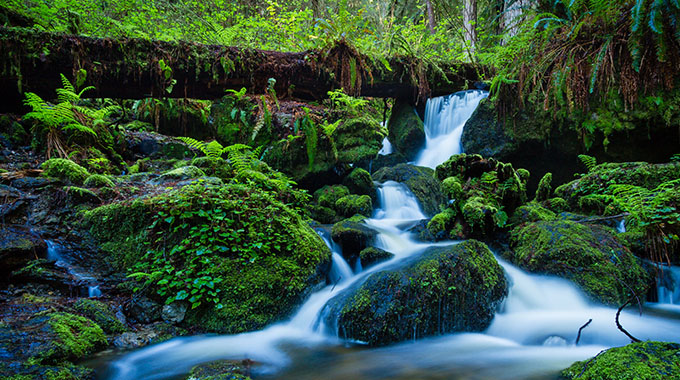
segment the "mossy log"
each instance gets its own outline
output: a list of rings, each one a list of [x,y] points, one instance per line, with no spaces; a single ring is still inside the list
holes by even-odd
[[[278,98],[293,97],[307,99],[325,98],[329,90],[343,87],[347,93],[364,96],[408,98],[413,101],[437,94],[458,91],[478,81],[482,68],[462,63],[446,63],[437,65],[441,70],[416,59],[399,57],[389,59],[389,66],[361,55],[343,40],[326,50],[286,53],[216,45],[123,38],[96,38],[37,31],[23,28],[0,28],[0,84],[15,103],[23,99],[22,92],[31,91],[47,98],[54,96],[54,90],[62,86],[59,73],[63,73],[72,80],[84,69],[87,75],[85,85],[93,85],[97,89],[87,94],[94,97],[121,98],[170,97],[175,98],[214,99],[224,95],[226,89],[240,90],[243,86],[252,94],[265,93],[270,78],[276,79],[275,88]]]

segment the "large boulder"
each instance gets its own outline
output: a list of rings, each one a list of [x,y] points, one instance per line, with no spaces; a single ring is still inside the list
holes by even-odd
[[[594,225],[565,220],[546,220],[520,225],[511,231],[511,252],[506,252],[505,256],[513,263],[532,272],[551,274],[561,276],[574,281],[591,299],[613,306],[618,306],[624,303],[632,296],[631,290],[643,297],[650,280],[650,275],[641,265],[640,261],[624,246],[619,241],[610,228],[599,225]]]
[[[393,107],[391,116],[388,122],[388,138],[395,150],[405,156],[407,160],[414,160],[418,153],[425,143],[425,135],[423,122],[417,114],[413,106],[404,101],[398,100]]]
[[[615,347],[602,352],[595,357],[588,360],[576,362],[561,372],[560,379],[565,380],[579,379],[584,380],[603,380],[607,379],[628,380],[636,380],[640,379],[651,380],[680,379],[680,344],[664,342],[647,341],[630,344],[622,347]]]
[[[333,138],[335,142],[338,153],[338,160],[342,163],[348,163],[363,164],[376,157],[382,146],[382,141],[387,133],[379,123],[370,117],[360,117],[358,118],[350,119],[343,122],[337,127],[333,133]]]
[[[103,206],[86,213],[85,220],[95,238],[102,244],[102,248],[118,268],[133,268],[141,280],[148,281],[150,293],[157,302],[169,304],[175,301],[188,302],[190,306],[183,323],[197,326],[210,331],[233,333],[259,329],[291,314],[316,285],[324,281],[330,266],[330,250],[319,236],[295,210],[256,185],[230,184],[216,186],[205,183],[196,183],[152,197]],[[160,305],[158,312],[148,320],[161,318]]]
[[[440,183],[434,176],[434,172],[432,169],[408,164],[400,164],[393,167],[386,167],[379,170],[373,174],[373,179],[379,182],[394,181],[402,183],[408,187],[418,201],[423,211],[427,215],[432,215],[438,212],[440,204],[444,203],[445,199],[441,191]]]
[[[507,294],[507,282],[502,269],[487,246],[478,241],[470,240],[456,245],[430,248],[421,255],[408,261],[400,267],[373,273],[363,283],[349,289],[329,301],[326,306],[327,326],[335,326],[340,337],[362,341],[372,345],[382,345],[414,339],[460,331],[483,331],[491,322],[497,308]]]

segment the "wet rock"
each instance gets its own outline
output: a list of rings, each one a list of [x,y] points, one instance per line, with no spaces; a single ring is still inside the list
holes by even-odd
[[[649,380],[680,379],[680,344],[664,342],[649,341],[645,342],[634,343],[621,347],[615,347],[602,352],[592,359],[577,362],[561,372],[560,379],[565,380],[579,379],[586,380],[617,379],[644,379]]]
[[[338,161],[342,163],[361,165],[376,157],[382,146],[382,142],[387,132],[378,122],[368,117],[359,117],[342,122],[336,129],[333,134],[338,154]]]
[[[650,275],[641,265],[640,261],[620,242],[611,229],[600,225],[594,225],[565,220],[548,220],[520,225],[511,231],[511,250],[503,254],[513,263],[531,272],[550,274],[561,276],[573,281],[593,300],[618,307],[629,299],[632,290],[638,294],[644,294],[650,280]]]
[[[105,332],[110,334],[115,333],[121,333],[127,330],[126,326],[117,318],[113,310],[106,304],[100,301],[89,299],[79,299],[73,306],[74,309],[80,313],[96,322]]]
[[[373,211],[373,207],[371,199],[368,195],[360,195],[350,194],[337,200],[335,206],[335,210],[341,215],[345,217],[350,217],[357,214],[369,217]]]
[[[47,246],[45,242],[37,236],[23,229],[12,227],[0,227],[0,274],[6,276],[12,271],[25,265],[32,260],[46,257],[47,250]]]
[[[125,349],[131,349],[140,348],[151,344],[154,339],[158,337],[159,334],[154,331],[150,330],[141,330],[143,331],[130,332],[126,332],[121,334],[114,338],[113,344],[116,348]]]
[[[365,170],[360,168],[356,168],[343,180],[343,184],[348,188],[350,193],[354,194],[363,195],[369,195],[374,201],[376,198],[376,193],[375,186],[372,179],[370,174]]]
[[[364,217],[360,215],[356,215],[333,225],[331,232],[332,239],[342,247],[343,257],[350,263],[354,263],[361,251],[369,246],[373,245],[377,232],[363,223]]]
[[[400,164],[409,162],[405,156],[398,152],[395,152],[387,155],[378,155],[372,162],[370,167],[371,173],[374,173],[381,169],[385,167],[391,167]]]
[[[161,319],[161,314],[162,306],[159,304],[145,297],[138,297],[140,298],[132,299],[125,309],[126,314],[130,319],[140,323],[148,324]]]
[[[200,177],[204,177],[207,175],[202,170],[195,166],[190,165],[167,171],[169,172],[164,173],[159,177],[152,181],[157,184],[165,182],[177,181],[181,181]]]
[[[11,186],[24,190],[38,189],[43,188],[47,186],[59,183],[59,181],[53,178],[39,177],[30,177],[26,176],[28,177],[19,178],[11,181]]]
[[[423,122],[416,113],[414,107],[407,102],[398,100],[392,109],[392,113],[388,123],[388,137],[395,150],[402,154],[409,161],[414,160],[417,154],[425,143],[425,135]]]
[[[384,345],[397,342],[460,331],[483,331],[491,322],[497,308],[507,294],[507,283],[502,269],[487,246],[475,240],[469,240],[462,243],[446,247],[433,247],[398,267],[373,273],[364,282],[346,290],[326,304],[327,325],[336,327],[340,337],[362,341],[372,345]]]
[[[184,380],[249,380],[250,366],[254,363],[247,359],[242,361],[235,361],[227,360],[201,364],[192,368],[191,373]]]
[[[364,249],[359,253],[359,257],[361,261],[362,266],[364,269],[388,260],[394,257],[394,254],[386,251],[382,249],[374,247],[369,247]]]
[[[161,315],[162,319],[166,322],[175,324],[183,321],[188,307],[187,303],[179,302],[173,302],[173,303],[166,305],[162,307]]]
[[[439,205],[444,203],[445,199],[441,191],[440,184],[438,180],[434,176],[434,171],[430,168],[415,166],[408,164],[400,164],[393,167],[388,167],[381,169],[373,174],[373,179],[379,182],[385,182],[389,180],[404,183],[414,195],[417,199],[423,211],[427,215],[433,215],[439,211]]]

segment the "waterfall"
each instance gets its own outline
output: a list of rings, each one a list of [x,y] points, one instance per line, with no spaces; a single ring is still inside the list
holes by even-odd
[[[616,227],[617,232],[620,233],[624,233],[626,232],[625,219],[622,218],[617,224]]]
[[[424,124],[426,137],[426,145],[415,161],[415,165],[434,168],[448,159],[451,155],[463,153],[461,141],[464,126],[478,105],[480,101],[488,96],[488,92],[479,90],[469,90],[455,93],[450,95],[433,98],[427,101]]]
[[[375,349],[343,347],[333,326],[324,326],[324,307],[328,301],[350,286],[357,285],[372,273],[388,268],[396,262],[417,255],[433,245],[450,245],[456,242],[426,243],[417,241],[407,230],[425,217],[415,197],[404,184],[388,181],[378,185],[378,207],[365,223],[378,232],[374,246],[395,254],[391,260],[362,270],[360,264],[353,272],[342,256],[342,252],[325,230],[317,230],[332,252],[332,265],[329,275],[331,284],[310,295],[290,319],[259,331],[227,336],[180,337],[126,354],[113,361],[104,377],[111,380],[136,379],[144,380],[177,378],[198,364],[219,359],[250,359],[258,363],[255,369],[259,378],[284,379],[410,378],[491,379],[553,379],[557,371],[578,360],[584,360],[607,348],[628,343],[628,339],[616,329],[614,321],[617,310],[592,303],[570,282],[559,278],[528,273],[498,258],[510,283],[509,294],[487,330],[479,333],[458,333]],[[461,150],[460,143],[463,126],[481,99],[488,95],[482,91],[468,91],[428,100],[425,121],[427,144],[415,163],[433,168]],[[623,311],[620,322],[634,335],[643,340],[680,341],[680,331],[677,320]],[[670,267],[659,287],[659,295],[663,302],[678,302],[680,277],[677,267]],[[574,343],[578,329],[590,319],[594,321],[583,331],[578,347]],[[384,140],[382,153],[389,152],[389,141]]]
[[[663,304],[680,305],[680,266],[676,266],[660,265],[661,272],[657,281],[657,285],[658,303]]]
[[[385,137],[382,142],[382,147],[378,153],[380,155],[387,155],[392,153],[393,152],[393,148],[391,143],[390,142],[387,137]]]

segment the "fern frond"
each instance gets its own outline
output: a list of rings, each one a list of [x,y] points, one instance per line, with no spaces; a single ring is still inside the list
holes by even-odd
[[[204,147],[203,151],[205,155],[212,159],[217,159],[221,157],[223,151],[223,147],[218,141],[214,140],[202,146]]]
[[[582,155],[578,155],[578,157],[581,162],[587,169],[589,173],[593,170],[597,163],[596,162],[596,158],[588,155],[586,155],[580,154]]]
[[[204,151],[204,147],[205,143],[203,142],[190,137],[179,136],[177,139],[187,144],[190,148],[198,150],[202,152]]]

